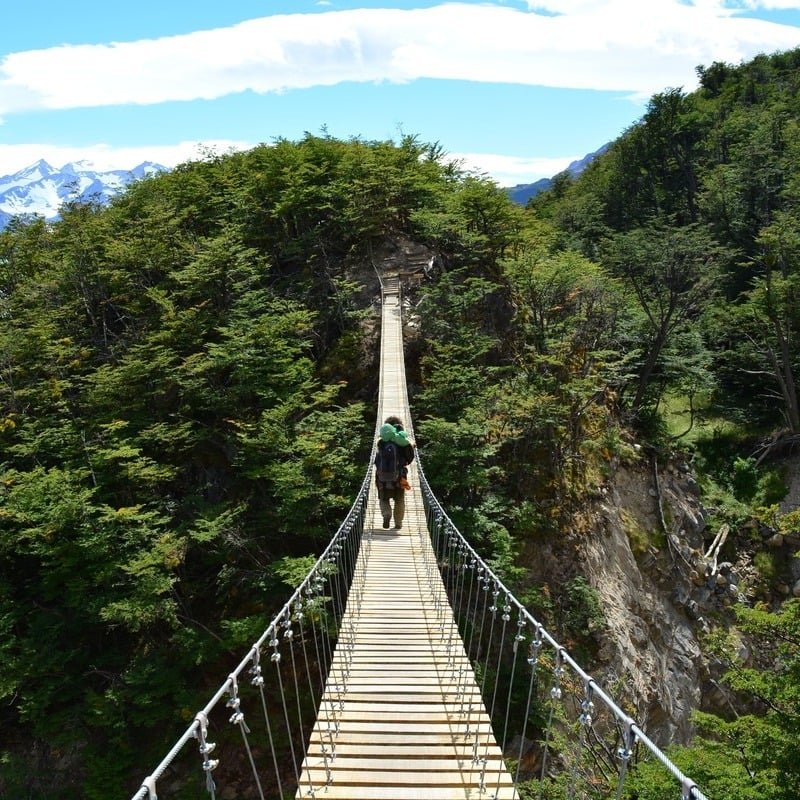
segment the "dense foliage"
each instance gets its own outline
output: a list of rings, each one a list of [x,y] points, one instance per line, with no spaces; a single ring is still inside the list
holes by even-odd
[[[374,422],[368,404],[377,383],[376,360],[364,322],[367,309],[348,270],[440,184],[448,183],[448,170],[411,138],[398,145],[308,137],[299,143],[281,142],[242,154],[208,159],[137,184],[109,208],[77,205],[63,209],[62,220],[51,226],[39,220],[17,223],[0,235],[0,725],[4,731],[0,793],[49,797],[81,787],[82,797],[120,795],[134,759],[156,763],[183,722],[182,709],[193,708],[262,629],[289,589],[271,567],[281,557],[318,553],[339,525],[362,479]]]
[[[800,191],[797,167],[800,151],[800,50],[772,56],[760,56],[739,68],[719,63],[698,70],[701,88],[690,95],[674,88],[652,98],[644,118],[624,135],[575,182],[563,175],[553,190],[533,203],[538,211],[557,225],[565,243],[604,263],[631,288],[645,317],[639,335],[638,383],[626,406],[635,413],[658,402],[668,389],[682,382],[715,389],[717,402],[737,409],[755,421],[776,422],[776,408],[790,432],[800,432],[796,383],[797,354],[793,346],[799,322],[796,295]],[[678,343],[684,365],[669,355]],[[761,391],[753,391],[753,380],[760,382]]]
[[[651,98],[646,114],[577,180],[561,175],[551,191],[532,202],[533,208],[559,230],[560,243],[600,262],[622,284],[635,309],[634,325],[621,331],[632,379],[619,386],[620,413],[654,444],[666,450],[695,427],[695,435],[682,442],[694,457],[709,502],[717,505],[712,531],[728,522],[735,530],[727,557],[737,559],[736,547],[753,548],[747,525],[793,534],[797,532],[797,514],[780,514],[777,504],[786,493],[781,461],[795,447],[800,429],[797,382],[799,365],[800,287],[800,49],[735,66],[719,63],[697,69],[701,88],[690,95],[674,88]],[[707,714],[697,716],[702,735],[691,747],[673,752],[677,762],[713,796],[787,799],[797,796],[798,686],[798,657],[797,600],[774,601],[796,584],[788,561],[762,550],[752,560],[771,606],[759,603],[758,591],[749,594],[755,608],[737,607],[730,642],[710,641],[706,644],[726,668],[723,681],[728,693],[730,719]],[[674,789],[653,770],[641,769],[634,795],[647,799],[673,797]],[[670,407],[688,405],[688,424],[680,433],[669,427]]]

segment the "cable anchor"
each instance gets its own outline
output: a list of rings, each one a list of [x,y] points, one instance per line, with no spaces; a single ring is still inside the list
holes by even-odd
[[[249,670],[250,674],[252,675],[251,682],[252,686],[260,687],[264,685],[264,679],[260,662],[261,651],[259,647],[255,646],[252,649],[252,665]]]
[[[563,648],[559,648],[556,654],[556,659],[553,671],[553,684],[550,691],[550,696],[552,700],[556,701],[561,699],[562,695],[562,691],[560,683],[564,670],[562,662],[563,654]]]
[[[518,614],[517,626],[518,630],[514,638],[512,649],[515,654],[518,652],[519,643],[524,641],[524,637],[523,630],[527,623],[521,609],[519,609]]]
[[[216,786],[211,773],[219,765],[219,759],[210,759],[209,754],[216,748],[216,743],[207,742],[208,719],[206,713],[201,711],[194,717],[198,724],[198,728],[194,732],[194,737],[200,741],[199,751],[203,757],[202,767],[206,776],[206,789],[214,798]]]
[[[592,723],[594,708],[594,704],[592,699],[593,695],[593,683],[590,678],[585,684],[584,690],[585,694],[584,698],[581,702],[581,714],[578,720],[586,727],[590,727]]]
[[[538,663],[539,655],[544,642],[541,623],[537,623],[529,649],[529,655],[527,659],[529,665],[535,668]]]
[[[229,719],[230,724],[240,725],[246,733],[251,733],[244,720],[244,715],[240,708],[240,699],[238,693],[238,685],[236,676],[232,673],[229,677],[231,681],[231,686],[229,690],[230,697],[226,703],[226,707],[230,708],[234,711]]]

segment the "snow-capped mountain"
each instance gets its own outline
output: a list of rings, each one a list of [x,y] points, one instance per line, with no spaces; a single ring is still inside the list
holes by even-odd
[[[43,159],[11,175],[0,177],[0,230],[5,227],[15,215],[39,215],[48,220],[57,219],[63,201],[90,201],[104,203],[132,182],[167,169],[161,165],[146,161],[130,170],[121,169],[104,171],[94,169],[90,163],[85,161],[71,162],[56,169]]]

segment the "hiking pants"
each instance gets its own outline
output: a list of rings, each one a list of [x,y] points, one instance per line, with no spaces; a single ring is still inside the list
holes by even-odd
[[[392,515],[392,502],[394,507],[394,520],[395,526],[401,526],[403,522],[405,513],[405,490],[399,486],[395,487],[379,486],[378,487],[379,506],[384,519],[391,519]]]

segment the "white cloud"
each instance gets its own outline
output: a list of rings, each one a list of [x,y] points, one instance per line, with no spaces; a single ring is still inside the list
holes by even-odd
[[[0,61],[0,116],[34,109],[55,109],[215,98],[242,91],[272,92],[352,81],[408,82],[423,77],[621,91],[647,95],[671,86],[695,87],[695,66],[721,60],[736,63],[760,52],[770,52],[800,45],[800,28],[739,17],[720,0],[696,0],[691,6],[679,0],[530,0],[530,6],[549,13],[526,12],[494,4],[446,3],[418,10],[371,9],[271,16],[247,21],[231,27],[157,39],[99,45],[73,45],[9,54]],[[787,7],[787,0],[742,0],[772,7]]]
[[[469,153],[447,153],[447,160],[459,162],[462,169],[488,175],[501,186],[507,187],[534,182],[542,178],[549,178],[562,171],[581,156],[569,156],[554,158],[530,158],[491,154]]]
[[[755,10],[783,10],[800,9],[800,0],[688,0],[682,4],[690,9],[706,9],[722,16],[728,15],[744,9]],[[526,0],[530,10],[547,12],[553,14],[573,14],[602,12],[613,4],[607,0]],[[648,3],[627,3],[632,11],[638,6],[645,13],[656,6],[674,6],[680,4],[671,0],[648,0]]]
[[[116,147],[106,144],[70,147],[42,143],[11,145],[0,145],[0,176],[10,175],[42,158],[57,169],[69,162],[85,161],[96,170],[131,169],[145,161],[152,161],[167,167],[173,167],[180,163],[204,158],[208,152],[223,154],[230,151],[249,149],[255,145],[249,143],[225,140],[209,141],[186,141],[171,145],[161,145],[126,147]]]
[[[800,0],[739,0],[739,3],[744,7],[755,10],[761,9],[770,10],[800,10]]]

